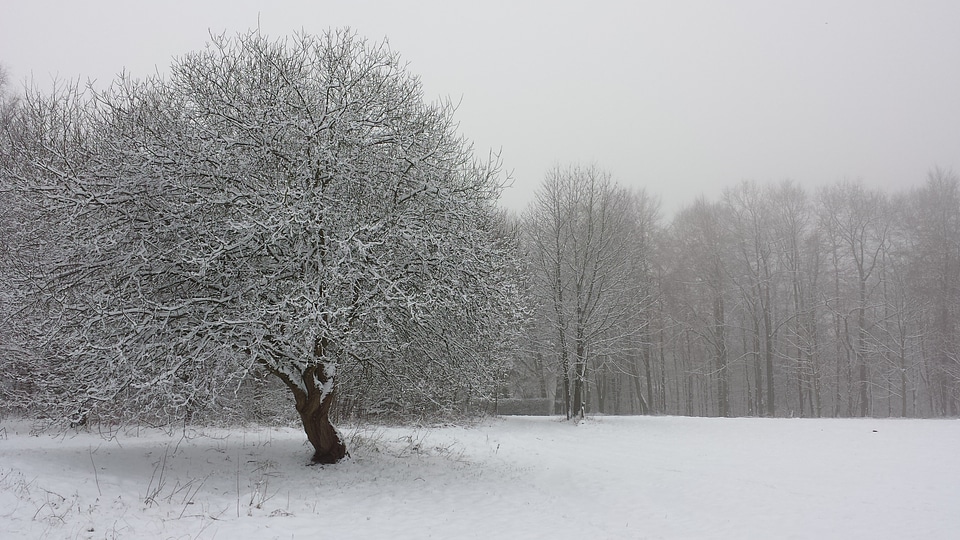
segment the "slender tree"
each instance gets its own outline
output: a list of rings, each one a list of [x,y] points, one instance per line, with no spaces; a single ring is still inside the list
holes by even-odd
[[[908,225],[915,249],[912,275],[913,293],[922,300],[925,312],[922,317],[928,328],[927,337],[929,362],[928,373],[931,383],[935,414],[944,415],[960,415],[960,356],[956,353],[959,340],[956,320],[960,313],[960,230],[960,181],[955,173],[936,168],[929,173],[926,184],[911,194],[911,212],[907,215]]]
[[[854,303],[855,321],[855,343],[853,347],[856,372],[856,401],[859,405],[859,416],[868,416],[871,410],[870,397],[870,363],[868,356],[871,352],[868,325],[872,325],[874,321],[867,319],[870,308],[868,301],[871,285],[879,266],[889,230],[889,214],[883,194],[877,191],[869,191],[860,183],[843,182],[822,191],[821,198],[824,209],[837,245],[845,251],[855,283]]]

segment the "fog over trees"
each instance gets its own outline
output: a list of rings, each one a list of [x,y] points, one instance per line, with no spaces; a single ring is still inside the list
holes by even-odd
[[[595,166],[548,172],[535,201],[525,213],[525,252],[536,283],[534,303],[543,322],[530,328],[531,352],[539,361],[516,364],[511,394],[534,397],[544,386],[555,392],[558,404],[573,403],[573,410],[607,414],[644,413],[721,416],[875,416],[924,417],[957,415],[960,404],[960,364],[957,353],[957,318],[960,270],[960,181],[954,172],[933,168],[923,186],[901,194],[872,190],[860,181],[844,181],[811,191],[791,181],[761,183],[748,180],[729,186],[717,201],[698,198],[669,219],[662,219],[647,192],[626,192]],[[617,322],[585,329],[577,318],[583,306],[600,320]],[[585,387],[583,403],[567,382],[580,379]],[[596,242],[576,242],[577,234],[598,238]],[[593,197],[583,197],[584,185],[593,189]],[[623,226],[608,226],[613,214]]]
[[[496,202],[505,179],[496,156],[480,159],[458,131],[452,104],[426,102],[419,82],[385,43],[370,43],[347,31],[275,40],[254,33],[213,39],[208,48],[175,60],[167,77],[120,79],[103,92],[60,81],[52,90],[14,92],[0,75],[0,405],[57,424],[204,421],[244,418],[270,403],[293,406],[320,463],[336,462],[348,452],[330,418],[472,413],[508,398],[553,401],[555,413],[571,418],[591,413],[726,416],[955,416],[960,414],[960,181],[954,172],[933,168],[922,188],[889,194],[849,180],[812,191],[793,181],[732,183],[716,201],[698,197],[671,217],[661,213],[655,191],[627,189],[598,164],[561,164],[547,172],[529,207],[517,217],[500,210]]]

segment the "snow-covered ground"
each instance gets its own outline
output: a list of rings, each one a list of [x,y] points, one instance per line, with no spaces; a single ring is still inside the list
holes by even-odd
[[[95,433],[31,436],[28,423],[0,422],[0,538],[218,538],[231,540],[281,538],[403,539],[508,538],[578,539],[631,538],[960,538],[960,420],[861,420],[713,419],[666,417],[601,417],[574,424],[551,418],[490,419],[474,427],[384,428],[343,429],[352,440],[352,459],[334,466],[305,466],[310,453],[300,430],[267,428],[191,429],[171,434],[155,430],[128,431],[108,442]]]

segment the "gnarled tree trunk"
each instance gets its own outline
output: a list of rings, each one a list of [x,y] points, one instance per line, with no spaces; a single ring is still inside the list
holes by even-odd
[[[299,387],[294,393],[296,400],[296,408],[300,416],[307,438],[316,451],[311,460],[315,463],[329,464],[338,462],[347,455],[346,446],[338,432],[329,419],[329,412],[335,396],[334,381],[334,374],[328,366],[314,366],[307,369],[303,375],[306,394]]]
[[[268,370],[282,380],[294,395],[296,407],[308,439],[315,451],[312,459],[313,463],[329,464],[336,463],[348,455],[345,443],[329,418],[329,413],[334,400],[335,390],[336,362],[322,361],[306,368],[300,376],[300,381],[294,380],[290,374],[266,363]],[[325,347],[322,339],[318,339],[315,345],[315,354],[322,359]]]

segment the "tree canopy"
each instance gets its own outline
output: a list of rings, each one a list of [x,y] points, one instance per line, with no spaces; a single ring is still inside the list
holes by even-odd
[[[120,79],[106,92],[81,91],[68,86],[47,94],[29,93],[3,124],[3,179],[33,226],[19,228],[21,255],[16,274],[26,289],[20,337],[22,390],[63,414],[108,416],[179,415],[216,404],[217,398],[259,367],[278,377],[291,391],[318,462],[342,459],[346,448],[327,418],[339,377],[356,390],[361,379],[368,389],[419,395],[428,400],[464,399],[491,390],[518,314],[515,257],[495,204],[502,182],[497,160],[476,160],[471,144],[458,134],[450,103],[426,103],[420,84],[386,43],[370,43],[347,31],[333,31],[322,36],[300,35],[276,41],[253,32],[233,38],[215,37],[206,49],[176,59],[167,78]]]

